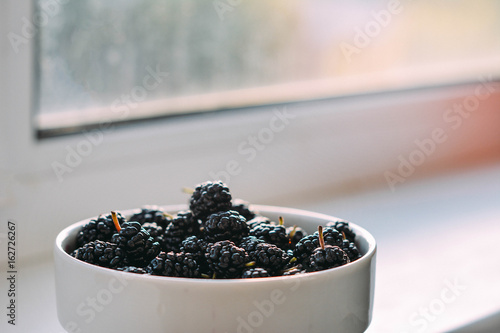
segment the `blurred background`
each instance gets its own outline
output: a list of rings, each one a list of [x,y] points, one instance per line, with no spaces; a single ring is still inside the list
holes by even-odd
[[[386,1],[298,0],[253,1],[235,0],[194,1],[112,0],[106,1],[36,0],[19,2],[7,0],[0,3],[0,128],[0,264],[6,265],[7,220],[17,223],[20,301],[19,332],[64,332],[57,321],[53,291],[52,247],[57,233],[69,224],[105,212],[154,205],[186,203],[188,198],[180,189],[217,178],[226,182],[235,196],[256,203],[309,209],[351,220],[373,232],[379,246],[374,314],[369,332],[496,332],[500,330],[500,251],[495,244],[500,232],[500,2],[491,0]],[[445,303],[440,296],[453,285],[454,301]],[[33,323],[46,323],[34,329]]]

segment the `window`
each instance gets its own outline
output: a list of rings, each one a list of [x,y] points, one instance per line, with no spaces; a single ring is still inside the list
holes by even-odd
[[[42,137],[106,121],[120,122],[169,115],[278,103],[376,91],[466,81],[477,81],[480,75],[497,76],[500,71],[500,2],[488,0],[474,2],[444,0],[429,2],[382,0],[367,2],[312,0],[241,1],[231,0],[200,1],[192,0],[159,2],[150,0],[77,1],[37,0],[37,12],[41,21],[39,39],[36,125]]]

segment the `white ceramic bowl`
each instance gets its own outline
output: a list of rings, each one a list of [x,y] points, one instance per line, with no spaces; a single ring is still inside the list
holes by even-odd
[[[55,247],[55,267],[57,310],[60,323],[69,332],[123,332],[222,333],[275,333],[364,332],[371,321],[374,291],[376,242],[373,237],[364,229],[354,224],[350,224],[357,236],[356,241],[362,255],[360,259],[341,267],[322,271],[292,276],[251,279],[222,280],[175,278],[126,273],[89,264],[71,257],[67,252],[74,249],[76,236],[81,226],[91,219],[87,219],[66,228],[57,237]],[[283,215],[286,225],[298,225],[311,234],[321,225],[337,218],[321,214],[288,208],[252,205],[253,209],[274,220]],[[184,206],[164,206],[165,211],[172,212],[187,208]],[[132,214],[133,210],[121,212],[126,216]]]

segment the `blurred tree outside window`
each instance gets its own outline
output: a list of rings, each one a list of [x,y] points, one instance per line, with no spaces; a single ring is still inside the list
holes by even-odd
[[[402,84],[411,86],[439,84],[443,81],[477,80],[478,71],[497,76],[500,72],[500,2],[492,0],[469,1],[461,0],[412,1],[286,0],[261,1],[140,0],[86,0],[61,2],[56,14],[50,15],[38,34],[39,51],[36,56],[38,72],[38,117],[71,111],[84,114],[90,110],[123,111],[123,117],[133,116],[143,103],[163,101],[157,112],[174,113],[176,104],[196,113],[196,100],[202,96],[210,96],[214,108],[240,102],[244,106],[279,101],[335,96],[344,93],[342,85],[349,85],[352,92],[363,91],[365,82],[370,82],[368,89],[398,88]],[[41,14],[53,0],[36,0],[37,10]],[[406,70],[412,70],[419,75],[408,75]],[[440,70],[450,67],[443,77]]]

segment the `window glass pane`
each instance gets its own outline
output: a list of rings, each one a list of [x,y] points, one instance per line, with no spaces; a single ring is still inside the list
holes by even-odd
[[[70,111],[91,114],[121,112],[122,117],[135,116],[149,102],[162,101],[150,106],[151,112],[188,112],[197,110],[331,96],[349,92],[436,83],[477,78],[480,72],[496,75],[500,72],[500,2],[493,0],[473,1],[447,0],[431,1],[269,0],[238,1],[234,0],[197,1],[193,0],[145,0],[69,1],[54,10],[54,0],[38,0],[38,13],[49,18],[40,30],[37,59],[39,66],[39,114],[44,115]]]

